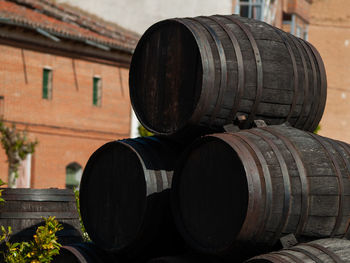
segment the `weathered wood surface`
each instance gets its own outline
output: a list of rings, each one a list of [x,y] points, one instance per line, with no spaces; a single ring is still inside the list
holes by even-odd
[[[289,263],[344,263],[350,262],[350,241],[345,239],[328,238],[330,239],[324,239],[313,241],[308,243],[300,244],[289,249],[280,250],[280,251],[258,256],[246,261],[248,263],[255,263],[259,262],[264,263],[280,263],[284,262]]]
[[[58,232],[57,231],[58,241],[62,244],[67,244],[82,241],[79,218],[77,210],[75,196],[73,190],[65,189],[15,189],[3,188],[2,196],[6,201],[0,205],[0,225],[6,227],[11,226],[13,233],[11,238],[12,242],[25,240],[27,241],[32,239],[38,226],[43,224],[43,217],[55,216],[58,221],[63,225],[64,229]]]
[[[234,16],[215,16],[165,20],[154,25],[143,35],[136,48],[130,68],[130,96],[136,114],[143,125],[150,130],[159,134],[173,134],[182,129],[194,126],[202,126],[209,127],[213,130],[220,130],[225,124],[232,123],[239,115],[247,115],[246,121],[239,123],[242,128],[251,127],[253,119],[264,119],[270,124],[280,124],[287,121],[297,128],[312,131],[316,128],[322,116],[326,99],[326,76],[323,63],[317,51],[312,45],[301,39],[262,22],[233,15]]]
[[[116,256],[109,252],[103,250],[92,243],[78,243],[76,244],[72,244],[68,246],[64,246],[60,248],[60,254],[54,257],[52,263],[119,263],[124,262]]]
[[[144,137],[110,142],[98,149],[90,158],[84,170],[81,182],[80,198],[82,219],[89,235],[96,244],[104,249],[126,255],[126,257],[142,257],[146,258],[165,255],[173,255],[174,251],[178,252],[178,236],[171,215],[169,199],[169,189],[171,185],[173,169],[179,153],[179,145],[165,138]]]
[[[193,247],[205,253],[235,255],[237,248],[237,244],[251,248],[268,249],[277,243],[280,237],[293,232],[299,240],[305,240],[326,237],[344,237],[349,230],[350,208],[350,145],[283,125],[252,129],[234,133],[215,134],[203,137],[194,144],[174,173],[173,188],[173,201],[178,227],[186,241]]]
[[[155,258],[148,261],[148,263],[223,263],[220,259],[212,257],[206,255],[202,255],[184,254],[186,255],[181,255],[169,257],[165,257]]]

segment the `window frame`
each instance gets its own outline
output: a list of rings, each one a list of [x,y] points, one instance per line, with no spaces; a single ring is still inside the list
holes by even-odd
[[[97,75],[94,75],[93,78],[93,83],[92,100],[92,105],[96,107],[101,107],[102,103],[102,80],[101,76]]]
[[[42,99],[51,100],[53,91],[52,93],[53,87],[52,89],[53,83],[53,71],[51,67],[46,66],[43,68],[42,83]]]
[[[235,12],[240,15],[241,15],[241,6],[248,7],[248,14],[247,18],[251,18],[256,19],[262,21],[264,20],[264,8],[265,0],[249,0],[245,2],[241,1],[242,0],[237,0],[236,8]],[[256,17],[253,16],[253,12],[254,8],[260,8],[260,15]]]

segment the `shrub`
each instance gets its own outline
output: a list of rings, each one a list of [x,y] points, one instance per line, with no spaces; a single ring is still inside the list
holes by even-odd
[[[6,263],[48,263],[52,261],[54,255],[58,255],[61,245],[57,241],[56,232],[62,230],[63,228],[59,222],[53,217],[48,218],[43,218],[45,221],[45,225],[37,228],[36,232],[37,233],[33,236],[34,240],[29,242],[11,243],[10,244],[9,239],[11,234],[11,230],[10,226],[7,231],[5,227],[1,226],[2,234],[0,241],[5,241],[7,249],[2,252]]]

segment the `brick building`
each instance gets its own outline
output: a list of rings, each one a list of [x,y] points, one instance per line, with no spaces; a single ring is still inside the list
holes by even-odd
[[[24,162],[21,174],[27,175],[19,181],[21,185],[37,188],[57,187],[62,188],[76,184],[82,169],[92,152],[107,141],[128,137],[130,133],[130,105],[128,91],[128,69],[133,50],[139,37],[134,33],[65,5],[57,5],[45,0],[0,0],[0,113],[8,124],[15,123],[19,130],[27,130],[30,138],[35,138],[40,142],[34,154]],[[6,181],[8,171],[5,153],[1,149],[0,156],[0,177]]]
[[[350,143],[350,9],[348,0],[313,0],[310,12],[309,41],[315,45],[322,57],[325,64],[327,74],[328,86],[327,102],[325,112],[322,119],[320,134],[329,137]]]
[[[319,134],[336,139],[342,140],[350,143],[350,109],[349,105],[350,99],[350,8],[348,8],[349,0],[233,0],[233,12],[245,16],[263,20],[297,36],[305,39],[311,42],[317,49],[320,53],[324,62],[326,68],[328,85],[328,91],[326,108],[321,123],[321,128]]]
[[[308,35],[310,15],[310,11],[312,0],[232,0],[232,13],[239,14],[242,16],[257,19],[268,23],[284,30],[285,31],[304,39],[308,39]]]

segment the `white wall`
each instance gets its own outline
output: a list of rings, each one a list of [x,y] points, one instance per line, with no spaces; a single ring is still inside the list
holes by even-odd
[[[98,15],[105,20],[113,22],[141,34],[149,27],[156,22],[167,18],[205,15],[224,14],[232,14],[232,0],[97,0],[58,0],[55,2],[64,3],[68,3],[71,5],[76,6],[88,12]]]

